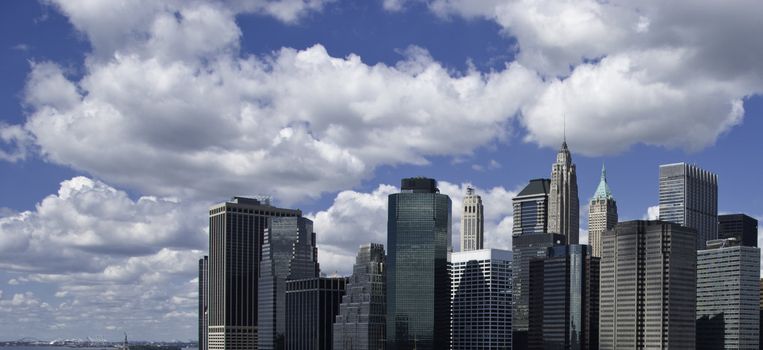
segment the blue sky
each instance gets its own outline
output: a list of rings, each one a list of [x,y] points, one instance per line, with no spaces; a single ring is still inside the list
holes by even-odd
[[[636,7],[622,2],[492,1],[432,0],[362,1],[286,0],[273,2],[137,2],[115,3],[4,1],[0,37],[0,177],[0,339],[102,335],[116,340],[124,328],[138,339],[195,339],[195,261],[206,250],[205,207],[235,194],[272,194],[281,205],[300,208],[316,221],[323,271],[347,273],[358,244],[371,241],[385,242],[385,199],[402,177],[421,175],[437,178],[457,204],[467,182],[477,187],[485,202],[488,244],[510,248],[511,198],[530,178],[547,177],[561,140],[563,115],[567,115],[567,137],[577,168],[581,204],[586,204],[596,186],[604,162],[622,219],[641,219],[657,201],[658,164],[691,161],[719,175],[719,210],[763,217],[763,188],[756,185],[763,126],[763,44],[741,39],[760,30],[763,6],[751,0],[720,8],[713,2],[693,2],[684,13],[649,0]]]

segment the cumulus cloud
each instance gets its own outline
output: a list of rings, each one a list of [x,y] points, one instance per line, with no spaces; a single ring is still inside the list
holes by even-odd
[[[646,213],[642,218],[642,219],[647,220],[658,220],[659,218],[659,213],[660,209],[659,205],[654,205],[656,206],[651,206],[647,208],[647,212]]]
[[[19,125],[8,125],[0,121],[0,160],[11,162],[16,162],[25,159],[28,155],[33,143],[32,137],[30,133]]]

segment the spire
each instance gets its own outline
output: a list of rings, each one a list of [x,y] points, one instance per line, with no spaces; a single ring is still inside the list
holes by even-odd
[[[562,148],[563,150],[569,148],[567,147],[566,138],[566,114],[567,113],[563,114],[563,141]]]
[[[602,164],[601,176],[599,184],[594,195],[594,199],[613,199],[612,194],[607,182],[606,174],[606,170],[604,164]]]

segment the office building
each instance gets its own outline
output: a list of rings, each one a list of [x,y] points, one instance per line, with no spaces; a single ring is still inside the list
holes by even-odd
[[[487,349],[511,349],[512,309],[511,273],[512,255],[511,251],[492,249],[484,249],[472,251],[452,253],[451,258],[452,284],[452,350]]]
[[[706,250],[697,251],[697,349],[759,349],[759,329],[760,317],[759,313],[760,289],[760,248],[745,246],[733,239],[708,241]]]
[[[696,231],[673,223],[658,221],[629,221],[620,223],[603,234],[600,281],[600,312],[599,343],[600,349],[695,349],[696,293]]]
[[[208,304],[208,256],[204,256],[199,262],[198,291],[198,346],[199,350],[207,350],[208,340],[208,316],[207,312]]]
[[[530,280],[528,349],[598,349],[599,258],[591,256],[590,245],[561,245],[549,248],[547,257],[533,259],[530,263]]]
[[[608,185],[606,175],[606,169],[602,166],[601,178],[598,186],[589,204],[588,228],[589,242],[592,250],[591,256],[601,257],[601,235],[606,231],[613,228],[618,222],[617,204]]]
[[[735,238],[740,245],[751,247],[757,247],[758,231],[758,220],[744,214],[731,214],[727,215],[718,215],[718,239]]]
[[[550,186],[550,179],[532,179],[529,184],[512,199],[513,207],[513,236],[529,234],[544,233],[548,233],[548,197]]]
[[[372,244],[360,246],[353,269],[353,273],[346,287],[346,293],[343,297],[339,312],[333,326],[333,350],[376,350],[384,348],[386,336],[386,318],[385,253],[383,244]]]
[[[659,216],[660,220],[671,222],[697,230],[696,250],[704,249],[706,241],[717,239],[718,221],[717,175],[693,165],[682,163],[660,165],[659,198]]]
[[[272,218],[269,227],[265,230],[259,282],[259,336],[258,349],[265,350],[284,349],[286,326],[286,282],[290,280],[299,280],[315,278],[319,276],[319,266],[317,260],[316,238],[313,229],[313,222],[303,217],[280,217]]]
[[[306,279],[286,281],[286,350],[331,350],[333,346],[333,325],[339,310],[342,298],[345,293],[347,278],[343,277],[318,277]]]
[[[387,312],[387,340],[386,345],[388,350],[435,350],[448,349],[450,345],[450,279],[448,261],[448,254],[451,250],[451,199],[446,195],[440,194],[434,179],[424,178],[408,178],[402,180],[401,193],[389,194],[388,201]]]
[[[277,208],[270,205],[269,200],[235,197],[230,201],[210,207],[209,216],[208,324],[208,350],[224,350],[251,349],[257,347],[258,331],[258,283],[260,255],[262,243],[261,238],[268,225],[269,219],[273,217],[301,217],[301,211]]]
[[[552,166],[551,179],[549,192],[548,219],[548,233],[560,233],[565,236],[567,244],[577,244],[579,236],[579,202],[577,186],[576,169],[575,165],[572,161],[571,154],[565,141],[562,146],[557,155],[556,161]]]
[[[512,245],[513,259],[512,269],[512,348],[517,349],[527,349],[529,318],[529,297],[530,261],[536,258],[545,258],[548,253],[548,248],[560,245],[566,245],[565,236],[560,234],[538,233],[534,234],[514,235]]]
[[[484,233],[484,218],[482,201],[480,196],[475,194],[473,188],[469,187],[466,195],[463,200],[463,211],[461,221],[461,251],[467,251],[483,249]]]

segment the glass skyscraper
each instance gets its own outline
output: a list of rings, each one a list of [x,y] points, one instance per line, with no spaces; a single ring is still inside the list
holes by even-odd
[[[347,278],[343,277],[317,277],[305,279],[286,281],[286,325],[285,340],[286,350],[332,350],[333,342],[333,324],[339,311],[342,298],[345,293]]]
[[[750,247],[757,247],[758,231],[758,221],[750,216],[743,214],[730,214],[726,215],[718,215],[718,239],[734,238],[742,245]]]
[[[682,163],[660,165],[659,192],[659,216],[660,220],[671,222],[697,230],[696,245],[696,250],[703,249],[706,241],[716,239],[718,231],[718,216],[717,175],[693,165]]]
[[[401,193],[392,194],[388,196],[387,319],[387,350],[437,350],[448,349],[450,345],[450,280],[448,262],[448,254],[451,250],[451,199],[446,195],[440,194],[434,179],[424,178],[408,178],[402,180]]]
[[[532,179],[529,184],[512,199],[513,207],[513,235],[516,236],[525,234],[544,233],[548,233],[548,198],[550,183],[550,179]]]

